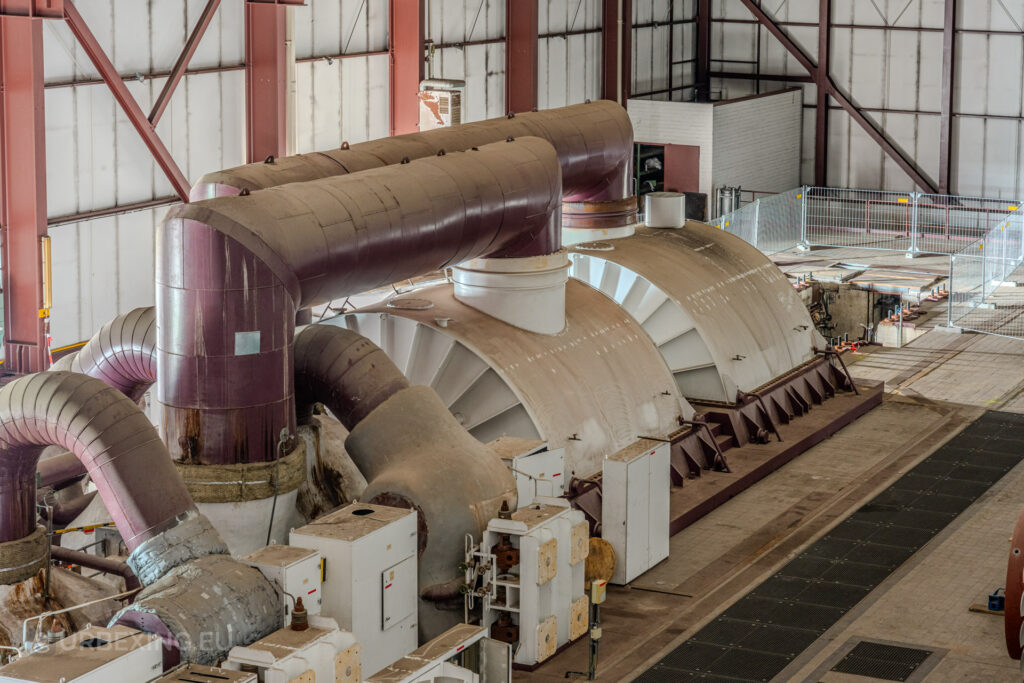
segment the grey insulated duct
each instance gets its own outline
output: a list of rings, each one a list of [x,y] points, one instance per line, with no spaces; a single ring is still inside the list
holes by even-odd
[[[103,326],[77,353],[66,356],[54,363],[52,370],[64,370],[84,374],[101,380],[135,401],[139,401],[148,389],[156,380],[156,320],[154,306],[135,309],[115,318]]]
[[[467,432],[430,387],[411,387],[402,373],[379,347],[354,332],[334,326],[311,325],[298,334],[295,341],[296,403],[300,420],[307,416],[313,401],[323,402],[350,432],[345,448],[369,484],[360,497],[363,501],[417,510],[419,523],[419,588],[424,600],[418,613],[421,637],[430,638],[460,621],[462,595],[449,589],[459,577],[466,533],[479,538],[489,520],[497,516],[504,500],[512,510],[516,508],[516,486],[513,476],[496,455]]]
[[[83,462],[131,553],[128,562],[137,577],[148,586],[120,616],[122,623],[136,623],[164,636],[169,661],[180,659],[216,663],[233,645],[250,642],[277,627],[276,594],[260,573],[225,557],[227,547],[208,521],[197,510],[154,427],[133,401],[99,380],[80,374],[58,371],[25,376],[0,389],[0,567],[6,568],[0,579],[9,584],[32,575],[46,560],[45,538],[35,516],[35,474],[40,451],[48,445],[58,445],[70,450]],[[210,605],[217,605],[217,616],[188,621],[190,603],[167,586],[167,575],[186,576],[194,589],[205,589]],[[205,637],[213,647],[194,648]]]

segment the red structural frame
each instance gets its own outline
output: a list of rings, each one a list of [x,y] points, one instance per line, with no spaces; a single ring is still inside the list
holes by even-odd
[[[48,366],[47,337],[48,312],[44,309],[42,242],[47,230],[46,200],[44,88],[42,23],[48,15],[37,12],[44,3],[12,0],[0,4],[0,151],[0,227],[2,247],[5,371],[23,373],[42,371]]]
[[[287,154],[287,6],[303,5],[302,0],[246,0],[245,15],[247,146],[247,161],[251,163]]]
[[[537,1],[506,1],[506,79],[506,112],[522,112],[536,110],[538,101],[538,35],[539,7]]]
[[[602,61],[602,98],[616,101],[624,106],[631,95],[632,75],[631,57],[632,51],[632,0],[603,0],[602,11],[603,16],[602,33],[603,56]]]
[[[424,77],[425,60],[424,45],[424,0],[389,0],[389,45],[390,71],[389,81],[390,103],[390,135],[411,133],[418,131],[418,95],[420,84]]]

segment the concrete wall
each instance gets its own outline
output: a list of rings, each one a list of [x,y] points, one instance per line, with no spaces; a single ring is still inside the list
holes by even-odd
[[[636,99],[632,99],[626,104],[634,130],[635,141],[643,142],[700,146],[700,171],[699,190],[712,198],[713,176],[712,161],[715,123],[714,106],[710,104],[686,103]]]

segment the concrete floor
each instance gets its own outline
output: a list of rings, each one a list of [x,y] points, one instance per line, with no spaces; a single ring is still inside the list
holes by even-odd
[[[885,381],[888,394],[882,405],[671,538],[671,557],[626,587],[613,588],[602,612],[604,631],[599,662],[599,680],[626,681],[642,672],[952,436],[988,408],[1024,413],[1024,341],[935,330],[903,348],[873,350],[848,359],[855,377]],[[1001,617],[968,611],[1004,582],[1008,538],[1024,503],[1024,464],[1007,475],[800,656],[776,680],[819,681],[860,681],[873,680],[827,672],[855,637],[924,647],[940,654],[922,667],[916,680],[1022,681],[1019,665],[1005,656]],[[585,669],[587,646],[584,638],[530,674],[518,673],[515,680],[564,681],[565,671]]]

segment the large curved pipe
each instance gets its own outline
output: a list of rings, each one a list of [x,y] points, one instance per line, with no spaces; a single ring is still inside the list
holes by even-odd
[[[516,509],[516,484],[510,471],[489,448],[470,436],[431,388],[411,387],[401,371],[379,347],[356,333],[336,326],[312,325],[300,331],[295,340],[296,401],[300,416],[308,413],[313,401],[322,401],[350,432],[345,448],[368,482],[361,500],[417,510],[420,557],[418,563],[420,593],[424,601],[419,612],[420,637],[428,640],[458,622],[462,611],[439,609],[438,590],[458,577],[467,533],[479,538],[490,519],[498,515],[503,502]]]
[[[40,452],[48,445],[62,446],[75,454],[84,464],[129,549],[133,550],[174,525],[185,516],[197,510],[155,429],[133,401],[101,381],[81,374],[57,371],[30,375],[14,381],[0,389],[0,542],[14,541],[32,534],[36,527],[35,473]],[[159,496],[146,494],[159,486]]]
[[[262,462],[274,459],[281,429],[295,429],[292,351],[295,311],[313,304],[370,289],[480,257],[515,257],[551,253],[560,249],[560,168],[553,146],[538,138],[521,138],[462,153],[426,158],[399,165],[183,205],[172,210],[159,230],[157,276],[158,358],[162,378],[158,386],[165,440],[175,460],[204,464]]]
[[[562,172],[563,191],[566,201],[605,202],[629,198],[632,194],[630,186],[630,161],[632,156],[633,130],[626,110],[615,102],[603,100],[543,111],[529,112],[447,128],[386,138],[330,150],[281,158],[268,163],[255,163],[204,175],[192,190],[192,200],[237,194],[242,190],[252,191],[294,182],[301,182],[357,172],[435,155],[442,150],[449,152],[462,151],[514,137],[533,136],[547,140],[555,147]]]
[[[118,316],[103,326],[77,353],[66,356],[57,361],[52,369],[81,373],[101,380],[137,402],[156,380],[156,320],[154,307],[143,307]]]

